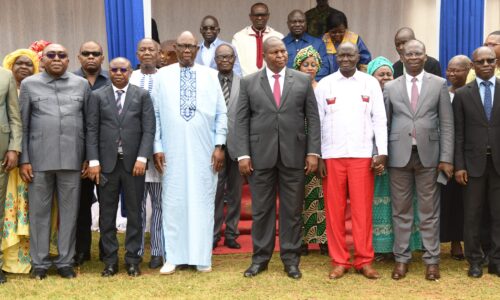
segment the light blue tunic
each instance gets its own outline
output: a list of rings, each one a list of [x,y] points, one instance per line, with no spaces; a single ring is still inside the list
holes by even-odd
[[[162,196],[163,226],[166,256],[166,261],[175,265],[184,264],[204,266],[211,266],[211,260],[214,220],[214,202],[217,180],[217,175],[213,170],[211,158],[215,145],[226,143],[227,125],[226,106],[216,71],[204,66],[195,64],[192,68],[196,77],[196,105],[193,116],[186,118],[181,115],[180,103],[181,69],[177,63],[160,69],[154,83],[152,95],[156,118],[156,130],[154,152],[165,152],[166,167],[162,180],[163,191]]]

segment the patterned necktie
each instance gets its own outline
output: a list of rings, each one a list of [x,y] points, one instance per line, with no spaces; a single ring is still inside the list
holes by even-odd
[[[116,105],[118,112],[119,116],[122,112],[122,107],[123,109],[121,102],[121,98],[124,93],[124,91],[122,90],[117,90],[116,93]]]
[[[488,81],[484,81],[480,83],[482,84],[481,85],[485,87],[484,97],[484,101],[483,106],[484,104],[484,110],[488,121],[490,121],[492,108],[492,96],[490,87],[492,84],[492,83]]]
[[[187,122],[194,117],[196,109],[196,73],[190,68],[181,68],[180,75],[180,114]]]
[[[223,77],[222,91],[225,99],[226,105],[227,106],[228,106],[230,97],[229,86],[229,79],[227,77]]]
[[[274,97],[277,107],[281,106],[280,105],[280,101],[281,95],[279,77],[280,79],[280,74],[274,74],[273,77],[275,79],[274,83],[273,92]]]

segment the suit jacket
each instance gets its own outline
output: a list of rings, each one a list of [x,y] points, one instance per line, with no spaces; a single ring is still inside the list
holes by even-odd
[[[386,106],[389,132],[388,139],[389,167],[405,167],[409,161],[411,154],[413,129],[415,127],[418,152],[423,167],[436,167],[441,162],[453,163],[454,134],[453,113],[450,98],[445,79],[424,72],[419,99],[415,114],[412,110],[406,87],[405,75],[385,84],[384,99]]]
[[[320,154],[320,124],[317,104],[309,75],[287,68],[285,74],[284,85],[280,104],[277,108],[266,73],[266,67],[264,69],[243,78],[241,82],[236,119],[237,156],[251,155],[253,167],[257,169],[273,168],[278,160],[278,153],[283,164],[289,168],[304,168],[306,153],[313,153]],[[307,116],[308,133],[306,136],[304,120]]]
[[[430,56],[428,56],[426,61],[424,65],[424,70],[425,72],[433,74],[437,76],[442,77],[441,67],[439,61],[434,58]],[[404,66],[401,60],[399,60],[393,64],[394,73],[394,77],[395,79],[403,75],[404,73]]]
[[[16,85],[15,80],[11,72],[5,69],[0,67],[0,160],[2,160],[6,151],[11,150],[21,152],[22,125]]]
[[[22,154],[20,164],[30,163],[34,171],[67,170],[81,170],[85,154],[84,140],[85,136],[84,131],[84,116],[90,92],[90,88],[87,80],[72,73],[67,72],[57,79],[53,78],[46,71],[24,79],[21,85],[20,94],[21,112],[23,127]]]
[[[240,78],[233,71],[233,74],[230,92],[230,98],[227,107],[227,118],[228,132],[226,142],[227,150],[231,159],[235,161],[238,157],[236,153],[236,135],[235,131],[236,123],[236,117],[237,105],[240,89]]]
[[[92,92],[89,103],[89,108],[87,114],[87,133],[86,137],[87,157],[88,160],[99,160],[101,167],[103,173],[110,173],[114,170],[117,160],[119,140],[121,140],[124,158],[124,164],[126,172],[132,172],[135,163],[138,157],[150,157],[153,153],[153,145],[155,130],[155,118],[152,101],[147,91],[131,84],[128,85],[123,107],[121,115],[117,112],[115,93],[111,84]]]
[[[492,111],[490,121],[487,120],[477,83],[475,80],[456,91],[453,102],[453,106],[455,121],[455,170],[467,170],[469,176],[478,177],[484,175],[486,164],[486,156],[487,146],[491,147],[491,154],[494,167],[496,172],[500,174],[500,79],[497,78],[495,87]]]

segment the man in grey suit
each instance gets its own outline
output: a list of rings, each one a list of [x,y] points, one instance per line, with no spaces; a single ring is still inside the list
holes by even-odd
[[[238,225],[240,217],[241,203],[242,178],[239,171],[236,153],[235,137],[235,122],[237,102],[239,94],[240,84],[240,78],[234,73],[233,68],[236,57],[233,48],[227,44],[220,44],[215,51],[215,61],[219,72],[218,76],[226,103],[227,108],[228,126],[228,131],[225,149],[225,165],[223,170],[219,172],[218,181],[215,199],[214,230],[213,248],[216,248],[217,244],[220,239],[220,233],[222,225],[224,221],[224,202],[227,202],[227,211],[225,221],[226,226],[225,233],[224,245],[230,248],[238,249],[242,246],[235,240],[239,237]]]
[[[2,160],[0,164],[0,245],[3,237],[4,212],[8,174],[10,170],[17,166],[18,156],[21,150],[22,126],[17,94],[16,82],[11,72],[5,69],[0,67],[0,157]],[[6,283],[6,278],[2,270],[2,252],[0,248],[0,284]]]
[[[76,219],[78,215],[80,188],[80,175],[87,170],[82,170],[84,159],[84,113],[90,93],[89,83],[85,79],[66,71],[69,63],[67,51],[61,44],[51,44],[44,49],[42,60],[46,71],[25,79],[21,85],[20,98],[23,127],[22,153],[20,163],[20,174],[23,180],[29,184],[30,251],[33,269],[32,276],[37,279],[44,279],[52,262],[49,256],[49,248],[51,209],[54,193],[57,199],[59,209],[58,256],[53,261],[63,279],[76,277],[73,267],[73,259],[75,252]]]
[[[385,85],[384,96],[388,118],[389,136],[388,134],[389,171],[391,182],[391,189],[394,233],[395,237],[393,249],[396,264],[391,277],[396,280],[405,277],[411,257],[409,242],[413,220],[412,199],[414,184],[417,192],[420,223],[420,230],[425,251],[423,258],[426,268],[425,279],[436,280],[440,278],[439,267],[440,246],[439,241],[439,212],[440,189],[437,180],[444,175],[449,179],[453,174],[453,157],[454,137],[453,114],[449,94],[445,80],[424,71],[424,65],[427,58],[424,44],[417,40],[411,40],[405,44],[402,56],[406,74]]]
[[[279,209],[279,225],[280,255],[288,276],[298,280],[302,275],[299,269],[301,239],[302,235],[301,216],[303,204],[305,175],[316,171],[320,152],[320,124],[317,104],[309,75],[286,68],[288,56],[285,45],[279,38],[271,37],[264,42],[263,49],[264,59],[267,65],[264,69],[242,78],[236,118],[236,144],[240,173],[248,178],[252,195],[252,231],[253,251],[252,264],[244,273],[244,277],[252,277],[266,270],[274,249],[276,234],[276,198],[278,189],[280,202]],[[305,117],[308,123],[308,135],[305,134]]]
[[[125,245],[126,250],[125,259],[128,276],[140,276],[139,264],[141,260],[139,253],[141,247],[143,230],[142,226],[141,213],[147,158],[152,155],[155,126],[155,119],[153,107],[148,91],[128,83],[132,71],[130,63],[126,58],[114,58],[110,63],[110,77],[112,84],[93,92],[89,102],[89,107],[86,120],[87,124],[86,146],[89,163],[89,178],[93,180],[99,185],[100,199],[100,215],[99,219],[104,263],[105,267],[101,275],[107,277],[115,275],[118,271],[118,250],[119,246],[116,234],[116,217],[120,187],[124,192],[125,204],[127,208],[127,225]]]

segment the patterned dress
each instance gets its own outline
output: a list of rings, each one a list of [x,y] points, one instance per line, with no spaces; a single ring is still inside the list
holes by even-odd
[[[304,244],[315,243],[324,244],[327,242],[326,231],[326,217],[324,207],[325,209],[323,192],[321,180],[313,174],[311,174],[306,176],[304,209],[302,214],[303,220],[303,240]]]

